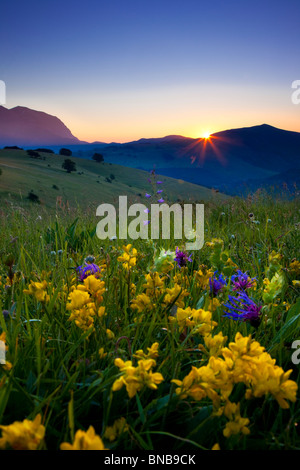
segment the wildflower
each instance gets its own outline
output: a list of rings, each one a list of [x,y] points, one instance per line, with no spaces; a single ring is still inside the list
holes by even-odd
[[[300,261],[299,261],[295,259],[291,261],[289,265],[289,271],[296,274],[300,274]]]
[[[147,348],[148,352],[146,355],[143,350],[139,350],[135,352],[134,357],[138,358],[139,359],[156,359],[159,355],[158,351],[159,345],[159,344],[160,343],[156,342],[151,345],[153,346]]]
[[[84,285],[86,289],[93,298],[99,302],[99,303],[103,301],[103,295],[102,295],[105,291],[105,282],[99,279],[93,275],[91,275],[84,279]]]
[[[156,191],[157,194],[161,194],[163,191],[164,190],[160,190]]]
[[[118,357],[115,361],[115,365],[119,368],[122,373],[121,377],[117,379],[114,383],[112,387],[112,391],[118,391],[125,385],[129,398],[134,397],[138,391],[142,390],[145,386],[151,389],[156,390],[158,385],[164,380],[162,374],[158,373],[153,373],[152,369],[156,364],[155,359],[142,359],[138,361],[138,366],[134,368],[131,361],[127,361],[125,362]]]
[[[45,427],[41,423],[41,416],[42,415],[38,414],[33,421],[26,419],[22,422],[16,421],[9,425],[0,425],[0,429],[2,430],[2,436],[0,439],[0,448],[4,449],[8,447],[12,448],[14,450],[37,450],[37,449],[44,437],[45,433]]]
[[[243,273],[241,270],[237,270],[237,274],[232,275],[231,280],[231,281],[233,285],[233,290],[236,291],[243,291],[256,285],[256,279],[254,278],[250,278],[247,273]]]
[[[163,184],[163,182],[161,181],[157,181],[156,184]]]
[[[205,345],[207,348],[210,356],[219,356],[224,345],[227,339],[227,336],[223,336],[223,332],[219,332],[219,333],[213,336],[210,334],[205,335],[204,337],[204,341]]]
[[[300,287],[300,280],[293,280],[292,282],[293,286],[298,287]]]
[[[143,285],[143,288],[146,289],[146,295],[149,296],[153,297],[157,295],[161,295],[162,292],[164,288],[164,284],[165,276],[161,277],[160,276],[158,272],[151,272],[153,273],[149,273],[145,276],[146,280],[146,284]]]
[[[191,254],[190,257],[186,252],[182,251],[181,252],[177,246],[175,253],[176,253],[176,255],[174,259],[177,263],[178,267],[183,267],[187,265],[187,262],[192,262]]]
[[[114,339],[115,335],[110,329],[106,329],[106,334],[108,339],[111,340],[109,339]]]
[[[162,198],[160,199],[158,199],[159,204],[160,203],[164,203],[164,199]]]
[[[284,287],[285,283],[285,278],[283,273],[275,272],[275,273],[271,279],[265,278],[263,282],[265,286],[262,298],[265,303],[272,303],[276,297],[278,297],[282,291]]]
[[[286,372],[280,367],[267,361],[262,361],[257,367],[253,369],[251,378],[249,381],[249,387],[244,396],[248,399],[254,397],[260,397],[264,395],[271,394],[277,401],[281,408],[286,409],[290,408],[287,399],[295,403],[298,387],[296,382],[289,379],[292,372],[292,368]]]
[[[215,443],[211,450],[220,450],[220,446],[217,442],[216,445]]]
[[[160,253],[155,255],[154,264],[154,270],[158,272],[162,272],[166,273],[170,271],[174,268],[174,263],[173,265],[175,254],[173,251],[161,249]]]
[[[47,293],[47,287],[48,285],[46,280],[41,281],[43,282],[37,282],[31,281],[31,282],[28,289],[24,289],[23,291],[25,294],[32,295],[39,301],[42,302],[48,302],[49,300],[49,296]]]
[[[123,246],[123,250],[124,250],[122,255],[118,257],[118,261],[124,262],[123,263],[123,265],[124,269],[129,270],[134,266],[136,265],[136,261],[137,251],[134,247],[133,249],[131,244],[126,245],[128,246]]]
[[[221,274],[217,277],[216,278],[217,271],[215,271],[213,275],[214,276],[209,279],[210,290],[211,292],[214,296],[216,295],[222,290],[225,285],[226,287],[226,278],[225,280],[222,274]]]
[[[209,281],[212,275],[213,275],[213,271],[207,268],[207,267],[203,265],[198,269],[199,270],[194,272],[195,276],[195,284],[196,284],[198,288],[203,289],[207,288],[209,284]]]
[[[131,300],[131,308],[136,310],[139,312],[137,313],[142,313],[144,311],[150,311],[152,308],[153,307],[152,302],[149,296],[144,293],[140,294],[136,297],[136,299]]]
[[[182,289],[180,285],[176,284],[175,284],[173,288],[167,288],[166,291],[162,304],[163,303],[164,306],[174,305],[174,304],[178,307],[183,308],[184,306],[184,298],[189,295],[188,291],[184,289]]]
[[[146,198],[151,198],[151,195],[147,193],[145,195]]]
[[[179,327],[179,331],[182,331],[184,327],[188,327],[193,328],[193,334],[197,333],[204,336],[212,331],[212,329],[218,324],[214,321],[212,321],[212,316],[211,312],[201,309],[192,309],[189,307],[185,308],[178,308],[176,313],[176,317],[170,317],[169,319],[172,323],[177,322]]]
[[[110,426],[106,427],[103,437],[107,439],[111,442],[113,441],[117,438],[123,433],[128,431],[129,427],[124,417],[121,417],[114,422],[112,426]]]
[[[225,427],[223,431],[224,436],[228,438],[232,435],[241,433],[245,435],[249,434],[251,432],[247,426],[251,421],[247,418],[242,418],[240,414],[240,403],[234,403],[227,401],[224,407],[223,413],[229,420]]]
[[[66,306],[67,310],[71,310],[80,309],[87,304],[91,302],[91,299],[89,293],[83,290],[77,289],[75,289],[70,293],[68,298],[69,302]]]
[[[86,432],[82,430],[77,430],[74,439],[73,444],[65,442],[60,445],[60,449],[63,450],[107,450],[104,445],[101,437],[96,434],[93,426],[90,426]]]
[[[100,267],[93,263],[92,263],[90,264],[89,264],[77,267],[76,270],[78,273],[81,281],[83,281],[89,276],[93,274],[100,273],[101,270]]]
[[[108,354],[104,352],[104,348],[103,347],[99,349],[98,352],[100,359],[102,359],[106,357],[107,355]]]
[[[229,295],[229,302],[223,305],[230,311],[223,316],[236,320],[245,321],[249,321],[252,326],[258,326],[260,319],[261,312],[262,306],[256,305],[254,301],[248,297],[246,293],[240,291],[237,298]]]

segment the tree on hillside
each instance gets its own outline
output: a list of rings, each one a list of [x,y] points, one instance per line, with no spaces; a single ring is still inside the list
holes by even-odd
[[[62,148],[61,148],[59,152],[59,155],[68,156],[72,156],[72,151],[70,149]]]
[[[77,171],[76,168],[76,163],[69,159],[65,159],[61,167],[67,171],[67,173],[71,173],[73,171]]]
[[[98,153],[94,153],[93,157],[92,158],[94,161],[99,162],[103,162],[104,160],[104,158],[102,154]]]

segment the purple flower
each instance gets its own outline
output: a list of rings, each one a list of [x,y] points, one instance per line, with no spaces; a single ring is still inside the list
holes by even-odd
[[[150,209],[146,208],[144,211],[144,213],[149,213],[150,211]]]
[[[182,251],[181,252],[177,246],[176,251],[176,256],[173,260],[177,262],[178,267],[183,267],[187,265],[187,262],[192,262],[192,258],[186,252]]]
[[[158,200],[159,203],[163,203],[164,202],[164,198],[163,200],[162,198]]]
[[[163,184],[163,182],[161,181],[157,181],[156,184]]]
[[[145,196],[146,198],[150,198],[152,196],[150,194],[146,193]]]
[[[233,285],[233,290],[236,291],[244,291],[249,288],[253,287],[254,284],[255,286],[255,278],[250,278],[247,273],[243,273],[241,270],[237,270],[237,274],[232,275],[231,280],[231,281]]]
[[[249,321],[252,326],[258,326],[260,322],[260,318],[262,306],[256,305],[254,301],[248,297],[245,292],[239,292],[238,297],[234,297],[229,295],[229,301],[223,306],[229,310],[224,316],[231,319],[239,321]]]
[[[217,271],[215,271],[212,278],[209,279],[210,289],[211,293],[215,296],[221,291],[226,284],[226,278],[225,280],[222,274],[221,274],[217,277],[216,278]]]
[[[144,221],[143,224],[145,226],[149,224],[150,222],[150,220],[146,220],[148,221]]]
[[[158,194],[162,193],[164,191],[162,190],[158,190],[157,193]]]
[[[77,267],[76,270],[78,273],[81,281],[82,281],[89,276],[97,273],[101,271],[100,267],[93,263],[91,264],[89,264]]]

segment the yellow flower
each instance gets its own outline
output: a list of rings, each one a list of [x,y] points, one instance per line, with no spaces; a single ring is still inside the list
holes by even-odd
[[[169,317],[169,320],[174,323],[175,320],[179,326],[179,331],[182,331],[184,327],[188,327],[193,328],[193,333],[197,333],[203,335],[207,334],[218,324],[214,321],[212,321],[212,316],[211,312],[200,309],[192,309],[188,306],[186,309],[178,308],[176,313],[176,317]]]
[[[228,438],[232,435],[241,433],[247,435],[251,432],[247,426],[251,421],[247,418],[242,418],[240,414],[240,403],[234,403],[227,401],[225,405],[223,410],[224,414],[229,420],[225,427],[223,431],[224,436]]]
[[[93,426],[90,426],[87,431],[79,430],[76,432],[73,444],[67,443],[68,442],[61,443],[60,448],[62,450],[107,450],[104,445],[102,441],[101,437],[96,434]]]
[[[123,254],[117,258],[118,260],[119,261],[123,263],[123,268],[127,270],[129,270],[136,265],[137,250],[134,247],[133,249],[131,244],[126,245],[128,246],[123,246]]]
[[[23,291],[25,294],[32,295],[39,301],[42,302],[48,302],[49,300],[49,296],[47,293],[47,287],[48,285],[46,280],[41,281],[43,282],[37,282],[31,281],[31,282],[28,289],[24,289]]]
[[[162,291],[164,288],[164,284],[165,276],[161,277],[160,277],[158,272],[153,272],[155,273],[149,273],[145,276],[146,280],[146,284],[143,285],[143,288],[146,289],[146,294],[149,298],[149,296],[153,297],[161,295]]]
[[[300,287],[300,280],[293,280],[292,283],[295,287]]]
[[[131,300],[131,308],[136,310],[139,312],[137,313],[142,313],[144,311],[150,311],[153,307],[152,301],[151,300],[149,296],[144,293],[140,294],[136,297],[136,299]]]
[[[214,336],[210,334],[204,336],[204,341],[207,348],[210,356],[219,356],[224,345],[227,339],[227,336],[224,337],[222,332],[220,332]]]
[[[116,336],[115,335],[110,329],[106,329],[106,334],[108,339],[112,339]]]
[[[182,289],[180,285],[176,284],[175,284],[173,288],[167,288],[166,291],[162,304],[166,307],[169,305],[175,304],[178,307],[183,308],[184,306],[184,298],[190,294],[184,289]]]
[[[1,424],[0,428],[2,431],[2,436],[0,439],[0,448],[4,449],[8,447],[14,450],[36,450],[40,444],[44,437],[45,433],[45,427],[41,423],[41,416],[42,415],[38,414],[33,421],[26,419],[22,422],[15,421],[15,422],[6,426]]]
[[[95,275],[91,275],[84,279],[84,285],[86,289],[95,300],[100,303],[103,301],[103,294],[105,291],[105,282],[100,280]]]
[[[300,274],[300,261],[296,260],[293,260],[289,265],[289,269],[292,273],[299,274]]]
[[[220,450],[220,446],[217,442],[216,445],[215,443],[211,450]]]
[[[76,325],[80,328],[85,331],[89,329],[93,324],[94,326],[94,317],[96,314],[95,304],[94,303],[85,304],[82,308],[78,309],[72,311],[70,317],[69,316],[69,321],[74,321]]]
[[[102,359],[106,357],[107,355],[108,354],[104,352],[104,348],[103,347],[99,349],[98,353],[100,358]]]
[[[82,307],[91,302],[91,299],[89,293],[83,290],[79,289],[74,289],[69,295],[69,302],[66,307],[69,310],[81,309]]]
[[[153,373],[152,369],[156,364],[155,359],[142,359],[138,361],[138,366],[133,368],[132,362],[128,361],[124,363],[119,357],[115,361],[115,365],[120,368],[120,372],[124,372],[120,378],[116,379],[112,387],[112,391],[118,391],[125,385],[129,398],[134,397],[138,391],[142,390],[145,386],[154,390],[157,390],[157,385],[161,383],[164,379],[161,373]]]
[[[195,276],[195,283],[198,288],[203,289],[207,288],[209,285],[209,280],[212,276],[213,274],[213,270],[208,270],[206,266],[201,266],[199,270],[194,272]]]
[[[129,428],[125,418],[121,417],[122,418],[117,419],[112,426],[110,426],[106,427],[103,437],[107,439],[111,442],[118,438],[122,433],[127,432]]]
[[[139,350],[135,352],[134,357],[141,359],[147,359],[145,358],[156,359],[159,355],[158,351],[159,345],[158,341],[157,343],[153,343],[152,346],[147,348],[148,352],[146,355],[143,351],[144,350]]]

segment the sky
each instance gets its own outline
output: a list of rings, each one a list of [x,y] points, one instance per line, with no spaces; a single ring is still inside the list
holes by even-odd
[[[283,129],[300,132],[300,105],[292,102],[292,83],[300,78],[300,0],[226,0],[146,0],[50,0],[1,0],[0,46],[0,79],[6,83],[6,107],[24,106],[58,116],[75,136],[84,141],[127,142],[142,138],[161,137],[172,134],[194,137],[229,129],[257,125],[265,123]]]

